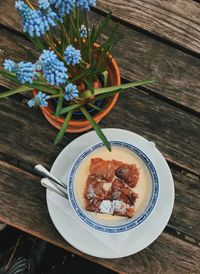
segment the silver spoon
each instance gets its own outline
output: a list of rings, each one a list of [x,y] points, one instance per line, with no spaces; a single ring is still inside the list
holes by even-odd
[[[47,178],[43,178],[41,181],[41,185],[47,189],[50,189],[48,190],[52,191],[57,194],[67,199],[68,199],[68,197],[67,193],[60,190],[56,187],[52,181]]]
[[[39,164],[34,167],[35,174],[36,173],[40,176],[44,178],[41,180],[41,184],[45,187],[68,199],[67,191],[67,187],[64,185],[62,181],[61,181],[49,172],[46,168]],[[61,189],[64,188],[64,191]]]
[[[41,177],[50,179],[52,181],[58,185],[66,190],[67,190],[67,188],[62,181],[61,181],[53,175],[43,166],[39,164],[35,166],[34,169],[35,173],[36,173]]]

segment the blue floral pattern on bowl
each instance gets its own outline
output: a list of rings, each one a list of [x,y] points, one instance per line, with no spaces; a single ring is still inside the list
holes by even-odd
[[[132,218],[133,220],[126,224],[111,226],[100,224],[89,218],[83,211],[79,206],[76,200],[74,190],[73,184],[75,175],[78,168],[81,162],[90,154],[96,150],[100,148],[106,146],[102,143],[96,144],[82,153],[75,162],[72,168],[69,176],[68,189],[68,193],[71,204],[76,213],[83,222],[95,229],[99,231],[110,233],[115,233],[124,232],[134,228],[144,222],[150,214],[155,206],[158,198],[159,190],[159,182],[156,170],[150,159],[139,149],[132,145],[124,142],[118,141],[110,141],[111,147],[115,146],[125,148],[134,153],[144,162],[148,169],[151,176],[152,186],[152,191],[149,203],[145,210],[141,215],[136,218]]]

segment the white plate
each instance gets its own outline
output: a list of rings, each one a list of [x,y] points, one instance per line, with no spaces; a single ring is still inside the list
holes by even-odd
[[[116,252],[114,252],[103,244],[98,238],[90,233],[90,228],[84,229],[81,225],[79,226],[75,220],[66,218],[64,210],[68,210],[68,206],[64,204],[62,204],[62,211],[58,205],[59,201],[59,197],[56,194],[54,199],[58,198],[58,199],[53,202],[50,198],[50,193],[47,189],[47,204],[50,216],[55,226],[64,239],[76,248],[83,252],[93,256],[104,258],[115,258],[124,257],[140,251],[153,242],[161,233],[167,224],[172,212],[174,201],[174,182],[169,168],[164,158],[155,146],[155,144],[136,134],[125,130],[117,129],[103,129],[104,132],[108,140],[116,140],[129,143],[138,148],[145,153],[152,162],[157,172],[160,190],[158,199],[153,211],[145,221],[128,232],[129,234],[124,243],[123,242],[123,247]],[[55,161],[51,169],[52,174],[65,181],[67,180],[71,167],[77,157],[87,148],[99,142],[99,139],[94,130],[81,136],[73,141],[63,149]]]

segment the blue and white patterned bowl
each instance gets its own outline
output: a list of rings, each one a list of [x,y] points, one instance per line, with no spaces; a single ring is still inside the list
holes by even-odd
[[[84,151],[75,161],[73,165],[69,175],[68,186],[68,194],[71,205],[74,210],[79,218],[86,224],[98,231],[109,233],[114,233],[125,232],[132,229],[136,227],[142,223],[147,219],[154,208],[156,204],[158,198],[159,192],[159,182],[157,173],[153,164],[149,158],[141,150],[134,146],[125,142],[117,141],[110,141],[111,147],[117,147],[122,148],[128,150],[133,153],[143,161],[149,172],[151,179],[151,192],[149,196],[148,204],[147,204],[142,212],[137,216],[130,218],[131,219],[124,218],[124,223],[119,223],[113,222],[115,223],[105,222],[107,223],[101,221],[92,214],[84,209],[80,204],[76,197],[76,193],[74,181],[76,173],[82,162],[92,153],[99,149],[104,147],[104,143],[100,143],[93,146]]]

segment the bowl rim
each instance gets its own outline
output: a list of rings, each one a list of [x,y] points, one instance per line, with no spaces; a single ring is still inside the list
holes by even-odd
[[[108,142],[113,146],[125,148],[135,153],[144,163],[148,169],[151,177],[152,187],[152,191],[150,199],[148,204],[142,213],[138,216],[134,218],[130,218],[131,221],[126,224],[114,225],[112,226],[101,224],[89,218],[83,211],[79,206],[76,200],[76,196],[74,192],[74,183],[73,185],[75,175],[78,168],[83,160],[90,154],[96,150],[106,146],[102,142],[93,145],[84,150],[74,161],[70,170],[67,184],[68,194],[69,200],[72,208],[76,214],[84,223],[88,225],[94,229],[102,232],[113,233],[125,232],[134,228],[141,224],[148,218],[155,207],[158,199],[159,193],[159,181],[156,169],[152,162],[146,154],[140,149],[129,143],[122,141],[117,141],[113,140]]]

